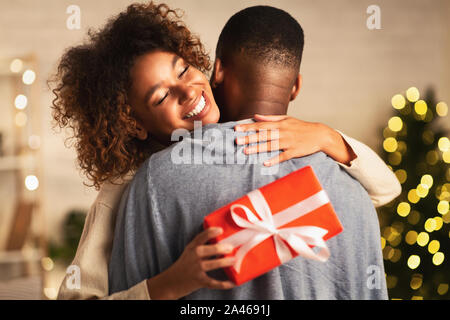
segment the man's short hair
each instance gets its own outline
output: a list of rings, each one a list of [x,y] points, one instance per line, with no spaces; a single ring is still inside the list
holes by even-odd
[[[226,65],[237,54],[243,53],[247,57],[251,58],[263,63],[280,65],[298,70],[300,66],[304,44],[304,36],[302,27],[291,15],[284,11],[270,6],[254,6],[242,10],[232,16],[225,25],[219,37],[216,50],[216,57],[220,59]]]

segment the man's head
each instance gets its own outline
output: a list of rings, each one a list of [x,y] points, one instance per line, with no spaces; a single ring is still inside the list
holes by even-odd
[[[216,58],[211,82],[216,100],[221,110],[221,121],[236,120],[251,117],[254,113],[271,114],[286,114],[289,101],[294,100],[300,89],[301,79],[299,72],[304,43],[303,31],[299,23],[285,11],[269,6],[253,6],[240,11],[230,18],[220,34],[216,50]]]

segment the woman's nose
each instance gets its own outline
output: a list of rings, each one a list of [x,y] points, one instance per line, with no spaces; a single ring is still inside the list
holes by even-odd
[[[196,99],[197,96],[196,91],[192,86],[182,85],[180,88],[180,98],[179,100],[180,104],[190,103],[191,102]]]

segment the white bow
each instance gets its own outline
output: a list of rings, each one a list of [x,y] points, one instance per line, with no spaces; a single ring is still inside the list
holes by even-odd
[[[328,195],[322,190],[306,199],[274,215],[273,215],[262,193],[257,189],[247,194],[256,212],[263,220],[259,220],[251,210],[247,206],[240,204],[235,204],[230,207],[231,215],[233,220],[236,224],[244,229],[220,241],[220,243],[227,243],[236,247],[241,246],[237,251],[235,255],[236,261],[233,267],[239,273],[244,256],[253,248],[266,239],[273,236],[274,241],[277,254],[282,264],[292,259],[292,255],[286,243],[288,243],[297,254],[310,259],[321,261],[326,261],[330,254],[323,237],[329,230],[314,226],[307,226],[280,228],[279,227],[316,209],[329,202]],[[248,220],[242,219],[235,211],[237,207],[243,209]],[[320,248],[320,252],[316,253],[308,246],[311,245]]]

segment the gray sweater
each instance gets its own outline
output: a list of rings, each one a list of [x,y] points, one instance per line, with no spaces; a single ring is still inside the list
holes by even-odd
[[[189,299],[387,299],[387,292],[381,247],[378,217],[369,196],[361,185],[340,168],[338,164],[321,152],[305,157],[290,160],[268,170],[261,163],[275,154],[245,156],[242,151],[243,147],[234,144],[235,137],[244,134],[232,131],[236,122],[204,126],[202,135],[191,133],[180,142],[150,157],[141,167],[123,195],[118,214],[109,269],[109,286],[110,294],[129,288],[143,280],[154,276],[165,270],[177,260],[186,246],[202,229],[203,218],[211,212],[241,197],[250,191],[267,184],[293,171],[308,165],[312,167],[329,198],[345,230],[326,242],[332,256],[325,262],[319,262],[297,257],[261,276],[230,290],[201,289],[185,297]],[[225,273],[220,269],[207,273],[216,279],[226,279]],[[199,160],[199,153],[204,158]]]

